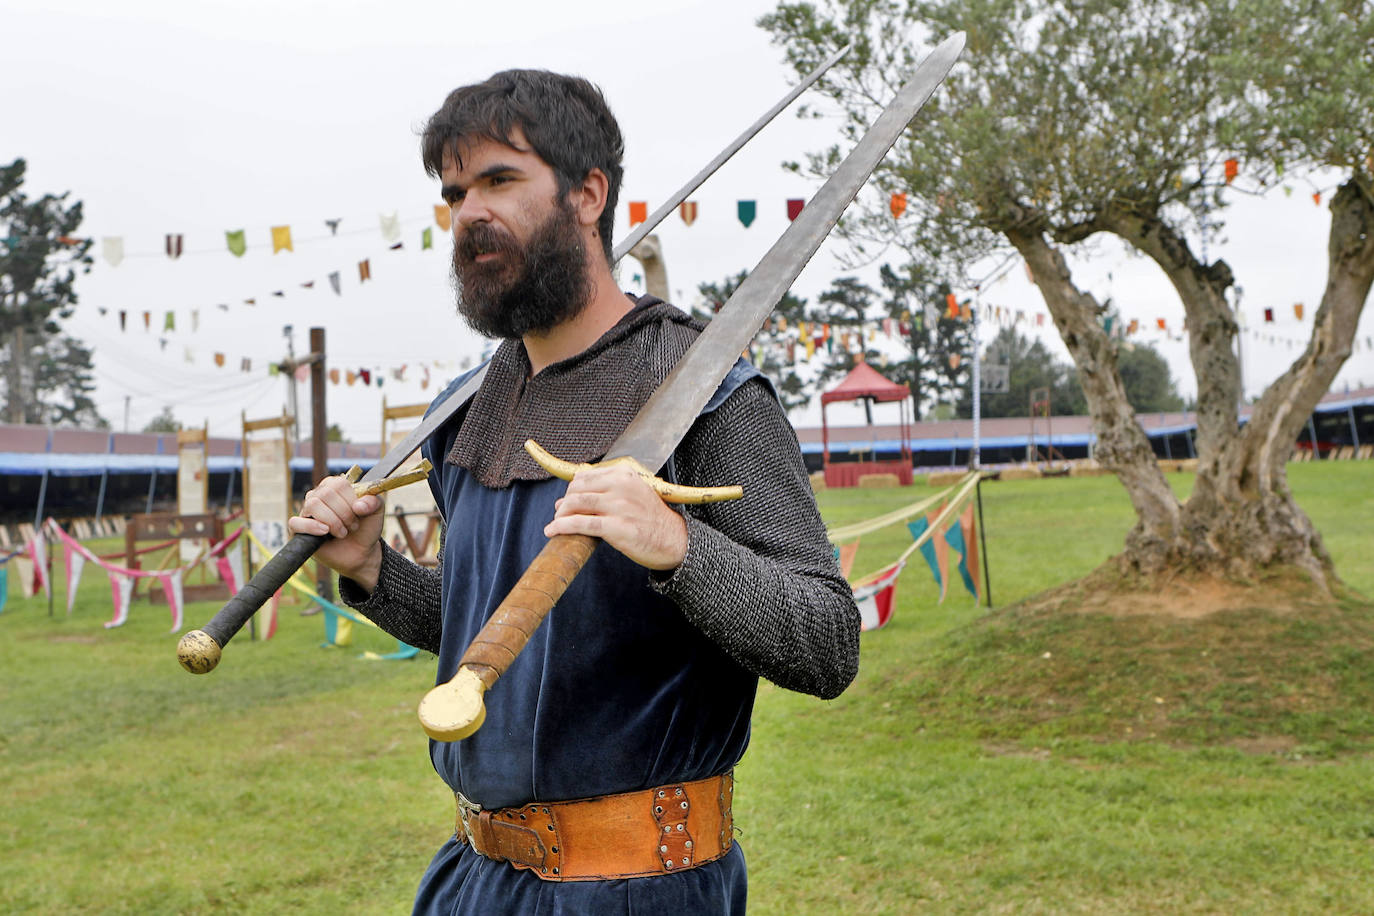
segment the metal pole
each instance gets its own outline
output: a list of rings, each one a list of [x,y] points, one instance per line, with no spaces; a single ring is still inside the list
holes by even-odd
[[[33,525],[36,535],[40,532],[48,481],[49,472],[46,459],[40,485],[40,491]],[[53,431],[50,427],[47,431],[47,438],[45,448],[45,454],[50,456],[53,446]]]
[[[234,478],[236,471],[235,467],[230,467],[229,478],[226,490],[226,494],[224,506],[225,513],[228,514],[231,510],[234,488]]]
[[[978,519],[979,536],[982,558],[985,588],[985,593],[987,597],[987,606],[992,609],[991,584],[985,534],[985,528],[981,495],[981,476],[975,485]]]
[[[980,306],[980,286],[974,286],[974,302],[972,310],[972,342],[973,346],[972,389],[972,399],[973,443],[969,466],[976,471],[980,466],[981,373],[980,332],[979,314]]]
[[[1314,460],[1320,459],[1320,456],[1314,422],[1311,414],[1309,415],[1308,426],[1310,441]]]
[[[153,466],[150,476],[150,483],[146,501],[145,514],[151,514],[157,474],[157,468]]]
[[[1353,405],[1348,405],[1347,409],[1351,432],[1353,448],[1358,451],[1360,444],[1357,430],[1357,426],[1355,416],[1353,409]]]
[[[109,470],[108,463],[102,470],[100,486],[98,495],[96,517],[95,522],[98,530],[103,514],[103,503],[105,496]],[[113,453],[113,432],[108,437],[107,455]]]

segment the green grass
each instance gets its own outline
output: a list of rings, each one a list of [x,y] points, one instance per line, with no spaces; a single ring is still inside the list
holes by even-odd
[[[1274,588],[1269,607],[1231,611],[1194,621],[1059,613],[1028,606],[987,614],[953,590],[941,606],[919,557],[901,577],[896,615],[885,630],[864,635],[860,679],[842,698],[828,703],[762,686],[750,750],[739,770],[736,812],[750,869],[750,911],[762,914],[960,912],[1374,912],[1368,869],[1374,853],[1374,610],[1360,598],[1294,610],[1291,592]],[[405,913],[424,865],[451,828],[451,801],[430,767],[413,709],[434,675],[432,656],[405,662],[360,661],[358,649],[388,651],[395,641],[366,631],[351,650],[321,650],[322,622],[286,607],[279,636],[269,643],[235,642],[214,674],[195,678],[177,668],[165,607],[137,604],[126,627],[105,631],[110,592],[98,570],[87,570],[73,617],[13,590],[0,629],[0,912],[125,913]],[[994,598],[1000,608],[1087,574],[1118,550],[1133,516],[1119,486],[1110,477],[991,483],[983,491]],[[1374,462],[1292,465],[1293,491],[1322,531],[1344,582],[1374,596]],[[860,520],[930,492],[922,485],[908,490],[823,492],[821,507],[831,523]],[[910,542],[903,529],[864,537],[855,571],[879,568]],[[190,626],[205,621],[217,605],[203,602],[186,611]]]

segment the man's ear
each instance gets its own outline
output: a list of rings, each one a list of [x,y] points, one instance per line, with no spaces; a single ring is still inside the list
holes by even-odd
[[[578,217],[579,223],[584,226],[595,226],[600,218],[606,205],[609,188],[609,180],[600,168],[592,168],[581,183],[570,192],[570,201]]]

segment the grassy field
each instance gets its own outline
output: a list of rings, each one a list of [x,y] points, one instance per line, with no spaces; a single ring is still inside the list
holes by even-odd
[[[996,613],[988,614],[958,592],[939,605],[924,566],[907,567],[892,624],[864,637],[860,679],[830,704],[762,686],[751,748],[739,770],[736,812],[749,865],[751,911],[762,914],[960,912],[1374,912],[1374,794],[1374,608],[1358,597],[1309,608],[1289,584],[1265,592],[1267,605],[1190,620],[1074,614],[1012,604],[1091,571],[1118,550],[1132,513],[1114,479],[993,482],[983,490]],[[430,854],[451,830],[452,802],[430,767],[413,708],[433,677],[433,658],[369,663],[358,650],[388,651],[395,641],[367,631],[350,650],[321,650],[322,621],[285,608],[279,637],[268,643],[234,642],[214,675],[193,678],[177,668],[165,607],[137,604],[126,627],[105,631],[110,591],[98,570],[86,571],[75,613],[13,594],[0,623],[0,912],[123,913],[403,913]],[[1374,462],[1292,465],[1293,491],[1322,531],[1346,584],[1374,596]],[[820,503],[830,522],[862,520],[928,491],[829,491]],[[865,536],[855,572],[878,568],[910,542],[902,529]],[[200,603],[186,612],[190,626],[206,620],[217,605]]]

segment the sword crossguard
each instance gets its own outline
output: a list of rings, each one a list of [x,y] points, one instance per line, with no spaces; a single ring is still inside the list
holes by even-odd
[[[694,487],[669,483],[655,476],[633,457],[626,456],[597,463],[573,463],[556,457],[529,438],[524,444],[525,450],[538,465],[553,476],[570,482],[578,472],[596,467],[627,466],[646,482],[667,503],[699,505],[741,499],[744,493],[740,486]]]

